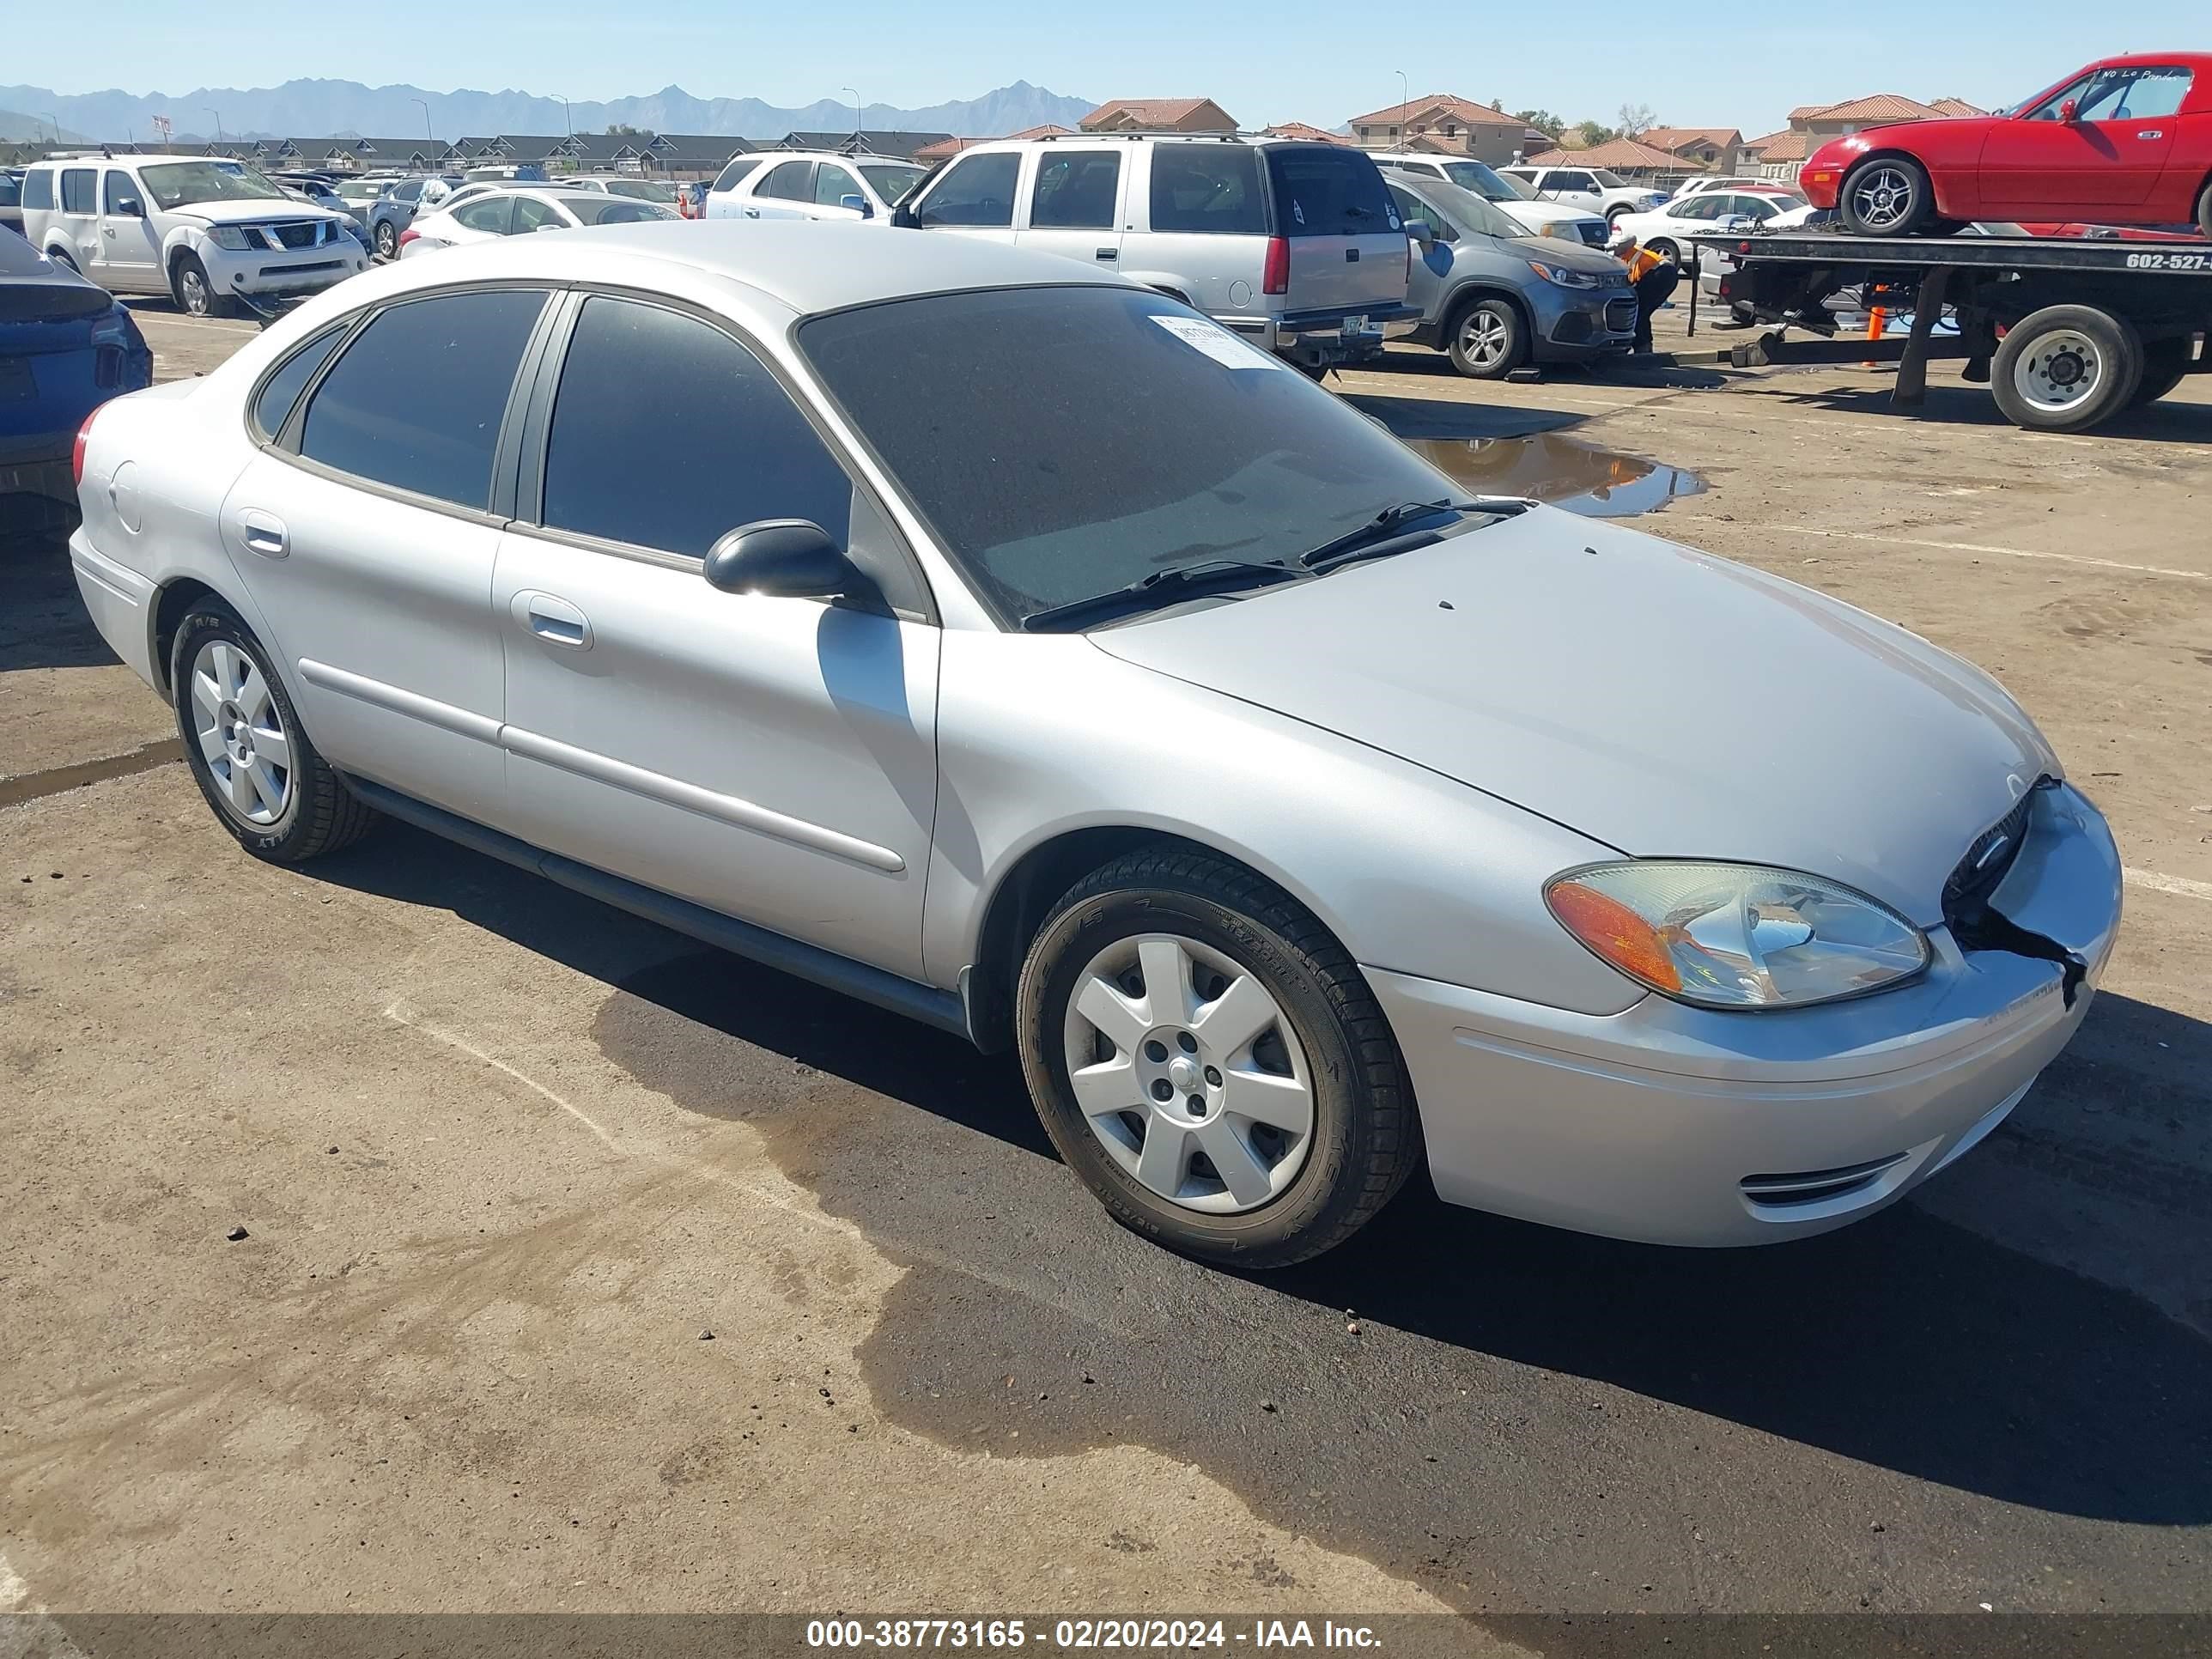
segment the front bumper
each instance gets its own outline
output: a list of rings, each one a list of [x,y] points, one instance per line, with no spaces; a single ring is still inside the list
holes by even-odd
[[[236,252],[210,247],[201,255],[213,288],[219,294],[274,300],[318,292],[369,267],[369,252],[349,234],[338,240],[309,248],[276,252],[253,250]]]
[[[1650,995],[1617,1016],[1589,1017],[1384,970],[1367,971],[1413,1074],[1435,1186],[1446,1200],[1583,1231],[1682,1246],[1751,1244],[1827,1231],[1879,1210],[1968,1150],[2001,1121],[2078,1028],[2116,939],[2120,911],[2120,860],[2103,818],[2084,797],[2063,786],[2038,793],[2025,847],[1991,902],[2015,921],[2076,951],[2090,971],[2072,1007],[2064,1006],[2055,964],[1996,951],[1962,952],[1943,928],[1931,933],[1936,962],[1912,985],[1857,1000],[1784,1013],[1721,1013]]]
[[[1534,356],[1540,362],[1581,361],[1630,348],[1634,337],[1637,304],[1632,290],[1572,290],[1549,284],[1535,304]]]

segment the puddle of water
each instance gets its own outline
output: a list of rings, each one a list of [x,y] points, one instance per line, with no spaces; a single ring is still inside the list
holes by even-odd
[[[1675,498],[1702,493],[1708,486],[1697,474],[1635,455],[1597,447],[1555,433],[1512,438],[1409,441],[1409,447],[1474,493],[1528,497],[1588,516],[1607,518],[1632,516],[1660,509]]]
[[[180,739],[169,738],[154,741],[123,754],[38,772],[0,778],[0,807],[10,806],[94,783],[147,771],[185,758]]]

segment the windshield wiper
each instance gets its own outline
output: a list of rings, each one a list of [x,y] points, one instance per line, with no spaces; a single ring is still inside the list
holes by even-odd
[[[1069,622],[1097,620],[1121,612],[1139,611],[1163,599],[1208,592],[1221,592],[1302,579],[1303,573],[1278,561],[1262,562],[1228,558],[1213,558],[1154,571],[1126,586],[1031,613],[1022,620],[1023,631],[1041,632]]]
[[[1402,550],[1400,547],[1383,545],[1399,540],[1409,523],[1420,520],[1490,509],[1488,504],[1441,500],[1403,502],[1382,509],[1363,525],[1300,556],[1298,563],[1317,573],[1357,559]]]

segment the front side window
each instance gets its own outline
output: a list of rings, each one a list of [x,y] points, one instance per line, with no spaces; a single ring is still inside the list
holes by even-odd
[[[818,316],[800,325],[795,341],[824,385],[981,592],[1013,618],[1121,586],[1160,569],[1211,558],[1287,561],[1373,519],[1382,507],[1444,495],[1438,476],[1373,422],[1224,330],[1194,343],[1190,313],[1164,295],[1115,286],[1052,286],[927,295]]]
[[[797,518],[815,521],[842,545],[850,532],[852,483],[779,382],[745,348],[716,327],[660,307],[595,295],[581,308],[562,368],[545,456],[542,521],[550,527],[681,555],[702,556],[724,533],[763,519]]]
[[[126,213],[134,209],[143,209],[137,186],[128,173],[110,169],[103,176],[103,196],[105,210],[110,214]]]
[[[1017,151],[966,156],[952,164],[921,205],[917,217],[923,226],[1010,228],[1021,157]]]
[[[2096,77],[2094,84],[2081,99],[2076,118],[2081,120],[2125,120],[2161,118],[2177,114],[2189,91],[2192,77],[2188,69],[2160,66],[2108,70]]]
[[[1546,188],[1555,192],[1573,191],[1583,192],[1594,191],[1596,186],[1590,174],[1582,171],[1553,171],[1546,180]]]
[[[1400,228],[1378,171],[1365,155],[1346,149],[1316,144],[1269,151],[1267,161],[1274,187],[1276,233],[1289,236],[1358,236]]]
[[[1154,148],[1152,161],[1150,204],[1152,229],[1156,232],[1239,234],[1266,234],[1267,224],[1258,152],[1244,145],[1206,146],[1164,143]]]
[[[517,197],[514,202],[514,232],[518,234],[532,233],[543,228],[566,228],[569,226],[557,209],[549,203],[531,197]]]
[[[841,206],[844,197],[850,195],[865,196],[852,174],[841,167],[824,163],[817,166],[814,200],[817,205]]]
[[[307,409],[299,448],[301,455],[337,471],[402,490],[480,510],[489,507],[493,459],[517,368],[547,295],[538,289],[500,289],[440,295],[393,305],[363,328],[320,383]]]
[[[91,169],[67,169],[61,173],[62,210],[66,213],[90,215],[95,211],[95,174]]]
[[[1036,228],[1106,229],[1115,225],[1121,155],[1115,152],[1069,152],[1054,149],[1041,157],[1035,183],[1030,223]]]
[[[861,163],[860,168],[862,176],[885,204],[896,206],[927,174],[924,168],[910,165]]]
[[[757,196],[775,199],[805,201],[811,199],[811,180],[814,162],[799,161],[784,162],[775,167],[763,179],[755,192]]]
[[[164,211],[193,203],[227,200],[286,200],[283,191],[262,174],[234,162],[196,161],[144,166],[141,176],[148,191]]]

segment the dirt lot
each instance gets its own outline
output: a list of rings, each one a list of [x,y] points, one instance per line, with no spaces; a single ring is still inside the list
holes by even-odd
[[[175,763],[169,715],[93,635],[52,546],[0,552],[0,1127],[10,1150],[0,1173],[0,1609],[1356,1609],[2212,1610],[2212,383],[2091,437],[2027,436],[1944,372],[1920,421],[1888,411],[1884,379],[1857,368],[1474,388],[1416,351],[1339,387],[1474,483],[1664,506],[1644,527],[1807,581],[1901,622],[2001,675],[2112,816],[2130,872],[2124,939],[2081,1036],[1993,1140],[1917,1198],[1846,1234],[1769,1252],[1642,1250],[1443,1209],[1417,1189],[1350,1249],[1259,1282],[1197,1269],[1119,1232],[1051,1158],[1010,1062],[734,961],[398,826],[307,871],[270,870],[235,851]],[[147,315],[165,375],[219,362],[243,328]],[[1725,678],[1726,640],[1654,638],[1652,656]]]

